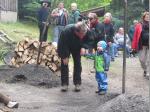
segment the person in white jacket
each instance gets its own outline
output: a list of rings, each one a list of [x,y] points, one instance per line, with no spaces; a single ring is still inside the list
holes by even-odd
[[[116,47],[115,52],[116,56],[118,56],[118,49],[123,49],[124,47],[124,28],[120,27],[118,31],[119,32],[115,34],[114,38],[114,42]],[[130,55],[130,43],[129,45],[130,41],[128,34],[126,34],[126,49],[127,57],[131,56]]]

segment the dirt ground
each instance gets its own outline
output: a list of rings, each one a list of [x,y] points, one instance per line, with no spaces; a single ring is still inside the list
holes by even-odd
[[[108,92],[105,96],[100,96],[95,93],[97,86],[95,79],[95,75],[94,73],[90,73],[90,68],[91,70],[93,66],[93,62],[86,59],[82,60],[83,67],[82,78],[82,91],[78,93],[73,92],[74,87],[72,83],[72,75],[70,75],[70,81],[69,92],[65,93],[60,92],[60,88],[59,83],[57,87],[49,88],[34,86],[28,83],[7,83],[1,80],[0,86],[0,90],[3,94],[4,93],[20,103],[19,108],[17,109],[11,110],[9,111],[16,112],[148,112],[149,96],[149,81],[144,78],[143,76],[143,72],[140,66],[138,58],[128,58],[127,61],[127,65],[126,88],[126,94],[121,94],[122,88],[122,59],[123,58],[119,57],[114,60],[116,61],[111,63],[110,71],[108,72],[109,86]],[[1,75],[8,76],[12,76],[12,73],[17,73],[15,72],[10,72],[10,71],[6,69],[7,70],[1,70],[0,74],[0,78],[5,78]],[[0,108],[6,108],[1,103]],[[34,76],[37,77],[37,75]],[[70,74],[72,73],[71,71]]]

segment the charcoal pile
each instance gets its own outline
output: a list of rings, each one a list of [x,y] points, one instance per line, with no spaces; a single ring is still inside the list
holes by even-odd
[[[0,74],[0,82],[13,83],[20,83],[34,86],[39,87],[49,88],[56,87],[60,86],[60,80],[59,71],[58,73],[54,72],[51,71],[51,70],[40,65],[37,67],[36,65],[32,64],[28,64],[24,65],[18,68],[9,68],[9,69],[5,67],[5,69],[2,69],[1,67]]]

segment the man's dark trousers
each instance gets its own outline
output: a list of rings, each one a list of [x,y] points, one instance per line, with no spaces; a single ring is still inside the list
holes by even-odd
[[[80,52],[71,52],[73,58],[74,64],[73,80],[75,86],[76,85],[79,84],[80,86],[81,82],[81,73],[82,69],[81,64],[81,59]],[[62,86],[67,85],[69,85],[69,70],[68,65],[64,65],[62,59],[61,62],[61,82]]]
[[[43,34],[42,36],[45,25],[42,23],[41,24],[39,24],[40,35],[40,39],[38,40],[43,41],[47,41],[47,35],[48,31],[48,27],[47,25],[44,33],[44,36]]]

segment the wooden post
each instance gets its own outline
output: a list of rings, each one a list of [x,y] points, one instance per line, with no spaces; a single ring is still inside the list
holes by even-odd
[[[124,95],[125,91],[126,85],[125,87],[126,81],[126,41],[127,27],[127,0],[124,0],[124,46],[123,59],[123,70],[122,83],[122,92]]]

